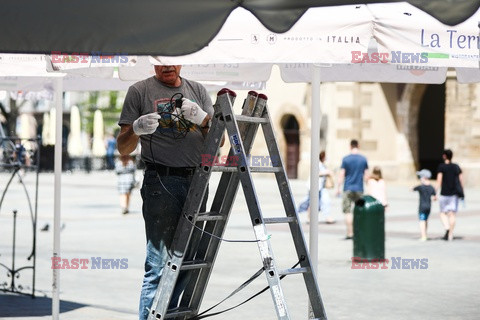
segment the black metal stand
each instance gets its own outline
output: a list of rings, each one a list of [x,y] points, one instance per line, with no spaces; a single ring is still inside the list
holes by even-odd
[[[31,295],[33,299],[35,295],[36,247],[36,239],[38,199],[39,165],[40,153],[40,138],[32,139],[22,139],[18,137],[0,137],[0,146],[3,151],[2,161],[0,164],[0,168],[7,171],[11,171],[11,176],[7,183],[0,199],[0,210],[13,178],[17,176],[25,192],[31,217],[33,237],[31,254],[26,258],[33,264],[17,268],[15,267],[16,257],[16,230],[17,210],[13,210],[13,228],[12,251],[12,262],[10,267],[0,262],[0,266],[4,267],[7,271],[7,277],[10,278],[10,284],[6,281],[0,283],[0,291],[20,294]],[[32,207],[32,203],[26,186],[20,173],[21,170],[36,171],[34,207]],[[20,272],[27,269],[32,269],[32,289],[31,293],[27,293],[28,287],[15,283],[15,279],[20,278]],[[28,142],[36,144],[35,148],[31,149],[36,151],[31,154],[25,154],[29,151],[26,150],[21,142]]]

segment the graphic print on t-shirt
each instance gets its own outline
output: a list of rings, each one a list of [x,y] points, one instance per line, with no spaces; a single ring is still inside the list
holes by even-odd
[[[157,130],[162,134],[175,138],[184,138],[187,133],[191,130],[197,130],[196,126],[191,122],[187,120],[182,116],[179,108],[175,108],[175,100],[165,98],[154,100],[155,109],[161,116],[161,118],[159,121],[159,126]]]

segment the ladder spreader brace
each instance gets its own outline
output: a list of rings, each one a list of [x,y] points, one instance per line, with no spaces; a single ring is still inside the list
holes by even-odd
[[[164,267],[161,279],[157,289],[148,319],[152,320],[165,319],[188,319],[198,314],[211,272],[219,249],[220,239],[224,233],[237,191],[241,182],[252,224],[278,319],[284,320],[291,319],[280,283],[280,277],[284,274],[302,273],[310,302],[310,314],[315,319],[327,319],[314,271],[311,266],[310,259],[286,174],[276,141],[267,108],[267,99],[265,95],[250,91],[244,102],[241,115],[234,115],[232,106],[237,95],[232,91],[223,88],[217,95],[211,128],[205,139],[203,155],[216,156],[225,130],[232,145],[227,159],[236,159],[236,166],[214,166],[214,163],[203,163],[196,169],[171,247],[171,258]],[[288,223],[300,264],[298,268],[278,270],[276,266],[266,227],[269,223]],[[274,218],[263,218],[260,208],[251,174],[253,172],[267,172],[275,174],[286,216]],[[260,123],[262,128],[273,167],[250,167],[247,159]],[[167,310],[179,273],[184,270],[190,270],[190,279],[182,295],[179,307],[173,310]],[[209,212],[200,212],[200,208],[206,194],[210,176],[212,171],[223,171]],[[203,228],[194,259],[190,261],[183,261],[196,225]]]

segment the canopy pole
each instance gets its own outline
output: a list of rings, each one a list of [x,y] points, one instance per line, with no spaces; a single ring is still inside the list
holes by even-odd
[[[56,118],[55,131],[54,164],[54,226],[53,224],[54,237],[52,263],[53,276],[52,281],[52,320],[59,320],[60,304],[59,294],[60,286],[60,269],[56,268],[53,268],[53,260],[60,258],[60,227],[61,205],[61,184],[62,162],[62,140],[63,106],[63,78],[56,78],[54,82],[55,120]]]
[[[314,64],[311,87],[312,92],[311,111],[311,148],[310,171],[310,218],[309,241],[311,265],[314,273],[316,276],[318,269],[318,218],[319,170],[320,126],[321,109],[320,102],[320,87],[321,83],[320,78],[320,67]]]

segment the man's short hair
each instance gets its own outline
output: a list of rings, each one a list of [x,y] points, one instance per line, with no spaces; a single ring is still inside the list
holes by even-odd
[[[358,148],[359,144],[357,140],[356,139],[352,139],[350,143],[350,147],[353,148]]]
[[[453,152],[449,149],[445,149],[443,152],[443,155],[449,160],[451,160],[453,156]]]

